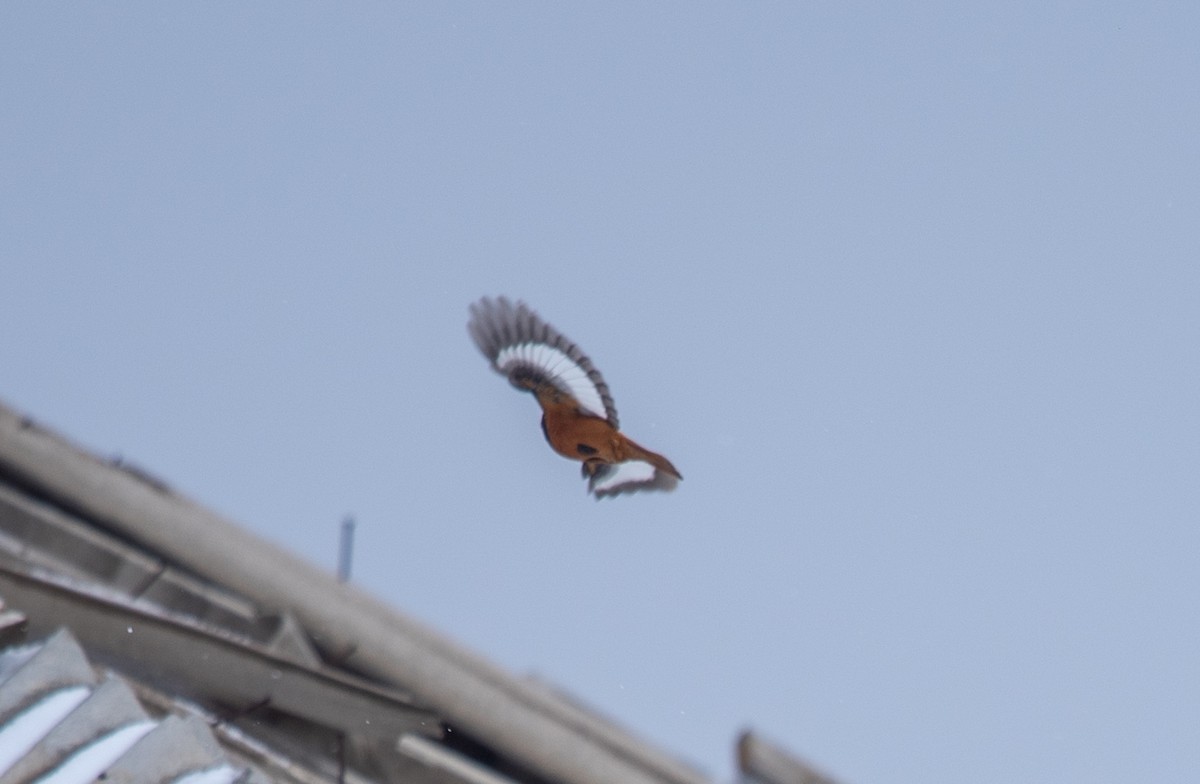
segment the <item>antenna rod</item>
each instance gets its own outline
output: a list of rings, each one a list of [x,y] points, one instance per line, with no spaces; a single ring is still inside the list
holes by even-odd
[[[355,522],[353,516],[347,515],[341,525],[341,529],[337,575],[339,582],[346,583],[350,578]]]

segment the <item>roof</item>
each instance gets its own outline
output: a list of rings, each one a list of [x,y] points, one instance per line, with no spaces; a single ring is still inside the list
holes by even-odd
[[[0,784],[79,766],[107,771],[107,781],[246,782],[380,781],[563,784],[707,784],[707,776],[545,685],[515,676],[378,600],[173,491],[167,484],[123,463],[92,455],[0,403],[0,738],[23,727],[23,752],[7,761],[0,751]],[[789,781],[765,778],[743,764],[743,774],[761,782]]]

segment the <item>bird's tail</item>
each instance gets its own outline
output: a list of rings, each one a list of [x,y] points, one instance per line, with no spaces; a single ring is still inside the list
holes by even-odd
[[[655,466],[655,468],[680,480],[682,476],[669,460],[661,455],[645,448],[626,437],[625,440],[628,453],[628,459],[640,460]]]

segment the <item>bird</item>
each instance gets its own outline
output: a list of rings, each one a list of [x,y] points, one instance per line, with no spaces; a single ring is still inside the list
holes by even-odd
[[[672,491],[683,477],[667,458],[636,443],[619,431],[618,415],[607,383],[584,352],[522,301],[514,303],[504,297],[484,297],[469,307],[468,333],[495,371],[506,377],[516,389],[533,394],[542,410],[541,428],[549,445],[561,456],[578,461],[589,491],[598,499],[643,490]]]

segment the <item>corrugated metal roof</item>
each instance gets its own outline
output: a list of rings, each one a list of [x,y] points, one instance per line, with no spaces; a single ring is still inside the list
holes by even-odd
[[[99,680],[79,642],[64,628],[44,640],[5,653],[6,665],[0,673],[0,784],[22,784],[36,780],[45,784],[94,781],[103,774],[105,781],[170,782],[186,775],[221,769],[236,773],[232,780],[267,781],[255,769],[232,764],[205,723],[193,717],[168,716],[154,719],[139,703],[127,685],[115,676]]]
[[[76,584],[0,566],[0,594],[35,619],[49,618],[72,629],[96,660],[204,705],[222,706],[235,714],[268,707],[351,736],[389,744],[406,733],[441,736],[438,716],[413,704],[407,696],[338,671],[279,655],[250,640],[190,620],[144,602],[131,603],[112,596],[97,595]]]
[[[60,752],[89,736],[92,750],[77,766],[97,764],[101,732],[115,746],[153,722],[143,735],[104,762],[107,781],[268,782],[411,782],[415,784],[601,784],[708,784],[706,776],[546,686],[515,677],[389,607],[204,509],[125,463],[100,460],[0,405],[0,600],[0,645],[43,640],[39,647],[10,647],[0,658],[0,733],[33,704],[19,683],[36,679],[40,700],[75,687],[88,693],[0,778],[5,784],[65,766]],[[59,667],[26,669],[36,658],[61,656]]]

